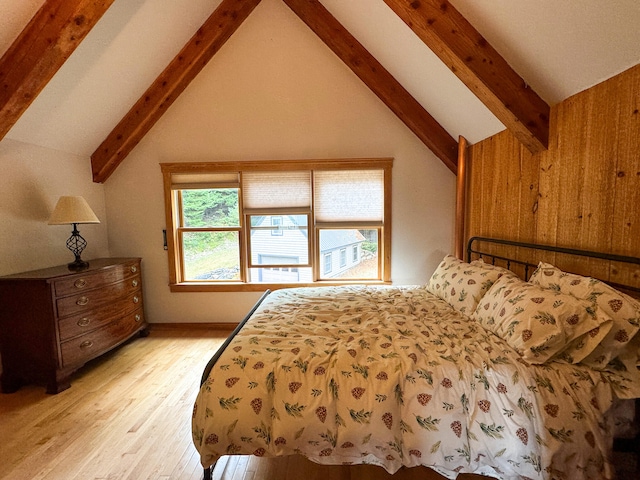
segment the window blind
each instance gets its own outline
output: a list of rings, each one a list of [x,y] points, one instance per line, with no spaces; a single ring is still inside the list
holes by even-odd
[[[306,207],[310,209],[311,201],[311,175],[309,171],[276,171],[272,172],[244,172],[242,177],[243,191],[243,201],[245,209],[286,208]]]
[[[173,173],[171,176],[171,186],[172,190],[202,189],[213,188],[239,188],[239,172],[223,172],[221,173]]]
[[[383,221],[384,211],[384,170],[352,170],[318,171],[314,172],[314,180],[315,214],[317,222],[341,222],[356,221],[375,222],[379,223]]]

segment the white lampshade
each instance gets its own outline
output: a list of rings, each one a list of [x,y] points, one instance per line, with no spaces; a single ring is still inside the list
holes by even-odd
[[[50,218],[48,224],[51,225],[101,223],[86,201],[82,196],[61,196],[58,201]]]

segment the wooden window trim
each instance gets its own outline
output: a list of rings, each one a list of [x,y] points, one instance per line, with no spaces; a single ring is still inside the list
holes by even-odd
[[[295,287],[330,285],[363,284],[391,284],[391,225],[392,183],[391,174],[393,158],[362,158],[358,159],[294,160],[222,162],[160,163],[163,180],[165,207],[165,216],[167,232],[167,252],[169,271],[169,286],[171,292],[248,292]],[[377,280],[338,281],[318,280],[312,283],[277,284],[265,283],[248,283],[244,281],[224,282],[182,282],[178,280],[182,265],[182,257],[176,254],[176,215],[178,211],[173,199],[172,190],[172,174],[195,174],[213,171],[220,172],[269,171],[305,170],[351,170],[384,169],[384,226],[379,244],[378,258],[381,277]],[[244,272],[245,267],[246,245],[241,245],[240,267]],[[316,230],[316,225],[309,225],[310,232]],[[314,259],[315,269],[320,267]],[[311,252],[315,260],[316,252]]]

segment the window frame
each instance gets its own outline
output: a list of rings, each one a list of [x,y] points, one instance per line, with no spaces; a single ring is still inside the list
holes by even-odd
[[[173,292],[240,291],[263,291],[267,289],[308,286],[354,284],[391,284],[391,203],[392,195],[391,171],[393,162],[393,158],[363,158],[356,159],[296,160],[179,163],[161,163],[165,201],[167,252],[169,271],[169,288]],[[178,218],[181,212],[180,205],[176,202],[177,192],[172,183],[174,176],[197,175],[239,172],[240,177],[245,172],[292,171],[311,170],[313,179],[313,172],[323,170],[383,170],[384,201],[383,223],[374,225],[364,222],[351,222],[357,229],[379,229],[378,256],[378,278],[367,280],[349,280],[321,279],[321,265],[323,261],[319,251],[319,231],[328,226],[316,222],[313,212],[313,195],[308,227],[311,246],[309,259],[312,266],[314,281],[309,283],[249,283],[249,259],[248,242],[243,236],[248,235],[250,230],[242,204],[242,188],[240,188],[239,206],[240,212],[240,258],[241,280],[208,282],[182,281],[181,277],[184,271],[183,257],[179,243]]]

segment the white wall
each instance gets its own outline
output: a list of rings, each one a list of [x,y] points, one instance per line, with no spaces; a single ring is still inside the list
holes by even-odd
[[[133,255],[143,257],[147,318],[152,322],[238,322],[258,297],[257,293],[170,293],[168,286],[168,264],[162,241],[162,231],[165,227],[164,201],[159,163],[197,161],[394,157],[393,178],[393,224],[392,275],[394,284],[421,283],[426,281],[444,255],[453,250],[455,177],[335,55],[280,1],[264,0],[105,184],[111,254],[115,256]]]
[[[74,260],[74,256],[66,247],[65,243],[72,230],[70,225],[47,225],[48,219],[59,197],[63,195],[80,195],[85,198],[100,220],[101,224],[79,225],[79,231],[89,244],[82,255],[83,259],[109,256],[107,240],[107,222],[103,186],[92,182],[89,159],[4,138],[0,144],[0,229],[0,276],[68,263]]]

